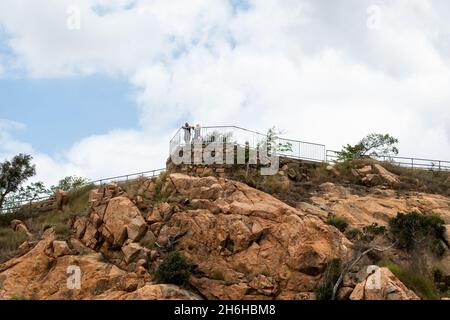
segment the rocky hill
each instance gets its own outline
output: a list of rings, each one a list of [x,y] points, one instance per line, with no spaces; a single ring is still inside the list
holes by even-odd
[[[309,166],[299,162],[285,164],[277,177],[257,177],[251,169],[228,168],[178,167],[168,164],[168,171],[158,178],[137,180],[126,183],[106,185],[96,189],[90,186],[56,197],[60,206],[48,212],[29,210],[0,218],[0,299],[301,299],[330,299],[336,286],[337,299],[439,299],[447,297],[450,283],[450,260],[449,241],[450,219],[449,176],[437,176],[434,188],[427,173],[409,173],[375,163],[357,163],[347,167],[333,167]],[[81,289],[67,289],[68,269],[77,265],[81,271]],[[380,265],[379,272],[371,274],[366,271],[369,265]],[[377,287],[370,286],[375,277],[379,277]]]

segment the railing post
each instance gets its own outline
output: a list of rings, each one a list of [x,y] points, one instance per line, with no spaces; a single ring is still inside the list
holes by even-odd
[[[414,158],[411,158],[411,168],[414,168]]]

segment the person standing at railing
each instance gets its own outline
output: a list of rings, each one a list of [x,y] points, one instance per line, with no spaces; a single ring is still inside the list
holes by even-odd
[[[184,140],[186,144],[190,144],[191,140],[191,130],[193,129],[192,125],[191,127],[187,121],[184,126],[182,128],[184,131]]]
[[[196,142],[200,142],[201,140],[201,126],[198,124],[197,124],[194,129],[194,141]]]

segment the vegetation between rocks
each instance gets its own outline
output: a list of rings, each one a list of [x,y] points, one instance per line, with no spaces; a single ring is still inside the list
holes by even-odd
[[[333,293],[333,288],[339,277],[341,272],[341,259],[331,259],[328,263],[320,285],[315,289],[316,300],[331,300]]]
[[[187,284],[190,275],[192,270],[192,267],[187,261],[183,254],[177,251],[175,251],[170,253],[166,256],[158,267],[155,273],[155,278],[157,282],[162,283],[168,283],[183,286]]]
[[[344,232],[348,226],[348,225],[347,221],[343,218],[335,216],[329,216],[327,220],[327,224],[334,226],[342,232]]]
[[[8,259],[14,255],[19,247],[27,238],[26,234],[20,231],[14,231],[10,227],[6,228],[0,228],[0,262]]]
[[[440,298],[433,284],[432,280],[410,269],[400,265],[394,263],[390,261],[383,260],[379,262],[379,266],[383,267],[387,267],[403,284],[413,291],[423,299],[431,300],[435,300]]]
[[[390,231],[397,239],[400,247],[409,250],[419,243],[428,243],[433,252],[439,255],[443,255],[445,249],[440,241],[444,241],[445,223],[439,216],[432,214],[423,214],[416,212],[411,212],[409,213],[400,213],[394,218],[389,221]]]

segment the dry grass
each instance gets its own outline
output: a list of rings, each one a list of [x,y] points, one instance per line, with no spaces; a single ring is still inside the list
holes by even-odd
[[[400,177],[401,183],[398,189],[405,190],[409,190],[439,194],[450,196],[450,172],[441,171],[405,168],[406,167],[400,167],[387,162],[381,163],[385,168]]]
[[[382,267],[386,267],[394,274],[398,277],[400,281],[422,298],[428,300],[437,300],[440,298],[438,293],[432,282],[429,278],[422,275],[407,268],[389,261],[380,261],[379,265]]]
[[[96,186],[89,185],[70,191],[68,195],[68,200],[67,204],[62,211],[58,210],[39,215],[34,221],[38,227],[36,229],[41,232],[48,227],[53,227],[58,238],[61,239],[66,239],[71,235],[70,222],[72,218],[79,216],[85,216],[88,212],[88,200],[90,191]]]
[[[450,172],[409,168],[396,165],[389,162],[381,162],[370,159],[359,159],[335,164],[335,169],[340,173],[336,177],[331,171],[327,170],[327,164],[320,165],[313,168],[308,172],[312,182],[315,186],[325,182],[331,182],[344,185],[353,186],[361,185],[360,179],[352,174],[352,169],[361,168],[367,165],[372,165],[378,163],[391,172],[399,176],[401,183],[395,188],[398,190],[430,193],[450,196]]]
[[[1,263],[13,257],[17,252],[18,247],[24,242],[27,238],[26,234],[22,232],[16,232],[9,228],[0,228],[0,263]]]

